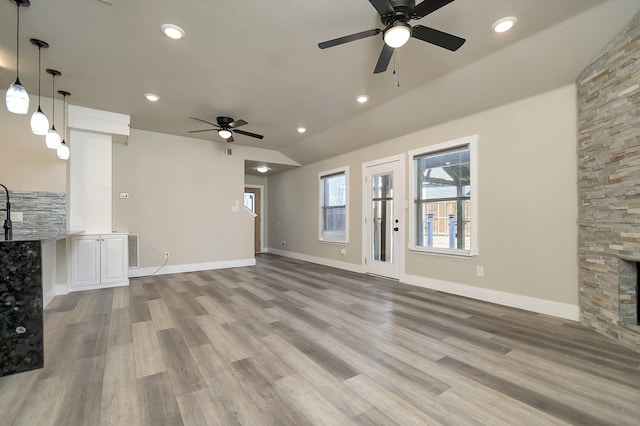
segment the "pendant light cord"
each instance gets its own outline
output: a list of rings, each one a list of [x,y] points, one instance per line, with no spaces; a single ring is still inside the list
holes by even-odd
[[[55,74],[52,74],[52,129],[55,130]]]
[[[66,133],[67,129],[66,120],[66,99],[67,95],[63,95],[63,141],[67,140],[66,139]]]
[[[16,76],[16,80],[19,80],[19,44],[20,24],[20,20],[19,15],[20,5],[19,0],[17,3],[16,1],[17,7],[17,25],[16,46],[17,59]]]
[[[38,108],[40,111],[41,107],[41,50],[42,46],[38,46],[39,57],[38,76],[38,85],[39,83],[38,90]]]

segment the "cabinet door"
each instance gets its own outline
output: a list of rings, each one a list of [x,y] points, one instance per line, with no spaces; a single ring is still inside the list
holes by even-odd
[[[72,237],[71,242],[72,259],[71,278],[71,286],[82,286],[100,284],[100,237],[95,235],[80,236]]]
[[[126,234],[108,234],[101,236],[101,281],[103,284],[126,281],[128,276],[128,243]]]

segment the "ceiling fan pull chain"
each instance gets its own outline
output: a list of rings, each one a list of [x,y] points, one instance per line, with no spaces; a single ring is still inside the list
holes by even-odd
[[[397,77],[397,86],[399,89],[400,85],[400,57],[399,59],[400,53],[400,49],[397,49],[396,59]],[[394,73],[395,75],[395,71],[394,69]]]

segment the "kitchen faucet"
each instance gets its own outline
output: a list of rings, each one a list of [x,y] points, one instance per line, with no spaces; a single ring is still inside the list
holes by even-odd
[[[4,237],[6,241],[12,240],[12,227],[11,216],[10,201],[9,194],[8,190],[6,186],[2,184],[0,184],[4,189],[6,193],[6,209],[0,209],[0,211],[6,211],[6,219],[3,226],[4,230]]]

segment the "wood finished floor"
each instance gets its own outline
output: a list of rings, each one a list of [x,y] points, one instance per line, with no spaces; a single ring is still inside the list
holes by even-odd
[[[640,417],[640,356],[577,324],[543,316],[272,255],[260,255],[257,266],[133,279],[130,286],[58,296],[45,311],[45,369],[0,378],[0,425],[6,425],[301,425],[310,424],[333,425],[517,424],[638,425]]]

